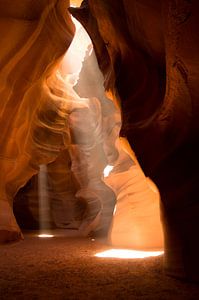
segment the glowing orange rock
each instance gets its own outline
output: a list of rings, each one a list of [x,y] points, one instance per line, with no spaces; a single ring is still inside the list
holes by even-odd
[[[67,146],[69,138],[65,123],[68,114],[64,100],[66,96],[60,90],[62,86],[57,84],[56,89],[54,89],[54,77],[60,57],[65,53],[72,39],[74,32],[74,27],[67,11],[68,1],[58,0],[54,0],[30,1],[21,0],[19,1],[7,1],[5,6],[5,1],[0,1],[0,31],[1,51],[0,94],[1,99],[0,108],[0,126],[1,130],[0,151],[0,231],[1,241],[8,240],[4,232],[14,232],[15,239],[20,235],[20,231],[15,221],[12,211],[12,200],[19,188],[25,184],[32,175],[38,172],[39,164],[48,163],[54,160],[62,148]]]

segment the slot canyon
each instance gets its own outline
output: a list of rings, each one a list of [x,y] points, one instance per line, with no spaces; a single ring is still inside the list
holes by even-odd
[[[87,0],[79,1],[57,0],[0,0],[0,40],[1,44],[0,75],[0,126],[1,130],[0,153],[0,299],[125,299],[199,299],[199,242],[197,237],[199,228],[199,158],[199,2],[195,0]],[[48,284],[39,289],[39,284],[46,279]],[[23,273],[29,280],[25,289]],[[69,272],[62,258],[62,254],[67,261]],[[61,275],[63,279],[54,285]],[[16,271],[21,269],[19,279]]]

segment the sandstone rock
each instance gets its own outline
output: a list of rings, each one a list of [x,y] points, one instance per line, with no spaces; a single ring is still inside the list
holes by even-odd
[[[14,197],[17,192],[38,170],[40,164],[45,164],[55,160],[61,149],[67,147],[69,140],[69,136],[65,123],[68,114],[65,102],[65,95],[58,88],[62,89],[60,84],[56,91],[53,86],[55,79],[57,67],[60,59],[66,51],[71,42],[74,32],[74,26],[67,11],[68,1],[56,0],[50,1],[27,1],[14,1],[0,1],[1,9],[0,26],[2,47],[1,52],[0,92],[1,98],[0,110],[1,114],[0,124],[1,128],[0,157],[1,172],[0,177],[0,201],[8,201],[12,203]],[[10,229],[11,218],[6,216],[11,215],[7,206],[1,213],[6,217],[0,219],[0,231]],[[19,232],[18,227],[14,230]]]
[[[75,17],[80,20],[87,30],[95,47],[99,65],[104,75],[105,86],[110,95],[120,101],[123,115],[123,123],[122,134],[127,137],[146,175],[153,179],[160,190],[165,239],[165,268],[167,273],[174,276],[198,280],[199,261],[198,257],[199,245],[196,237],[199,226],[198,185],[198,168],[199,164],[198,155],[198,112],[198,44],[198,19],[199,5],[197,1],[152,1],[138,0],[134,1],[126,0],[121,1],[107,0],[84,0],[80,9],[74,8],[70,10]]]

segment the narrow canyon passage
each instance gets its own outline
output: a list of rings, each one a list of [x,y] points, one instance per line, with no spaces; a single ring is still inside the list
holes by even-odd
[[[134,0],[7,0],[0,0],[0,100],[0,126],[1,130],[0,149],[0,299],[133,299],[178,299],[199,300],[199,249],[198,230],[199,226],[198,183],[199,176],[198,143],[199,138],[198,105],[199,2],[183,0],[176,1]]]
[[[108,235],[108,243],[116,247],[129,248],[141,250],[163,250],[163,240],[159,208],[159,193],[155,186],[144,174],[135,156],[126,139],[118,137],[121,126],[121,113],[119,107],[110,99],[106,97],[103,85],[104,80],[98,66],[91,40],[82,25],[73,18],[77,30],[70,46],[60,63],[56,73],[57,78],[54,82],[54,88],[58,88],[59,80],[63,83],[68,95],[65,101],[72,112],[69,117],[69,128],[72,138],[72,142],[67,151],[63,151],[56,161],[48,165],[41,165],[39,175],[35,177],[26,185],[30,188],[22,188],[16,197],[14,204],[15,212],[19,224],[26,229],[34,229],[36,222],[41,234],[47,234],[48,229],[62,228],[66,230],[66,235],[85,236],[91,233]],[[81,204],[79,199],[83,199],[86,208],[82,220],[79,212]],[[100,218],[97,223],[94,217],[100,213]],[[24,211],[25,206],[29,209]],[[34,221],[32,225],[30,219]]]

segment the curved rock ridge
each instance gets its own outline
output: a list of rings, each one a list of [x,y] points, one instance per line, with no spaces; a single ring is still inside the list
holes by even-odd
[[[160,192],[165,240],[165,271],[170,275],[199,281],[199,261],[198,257],[199,243],[196,238],[199,225],[198,184],[198,142],[199,138],[198,121],[198,58],[199,48],[198,23],[199,2],[182,0],[178,1],[131,0],[84,0],[80,8],[70,8],[71,13],[84,25],[94,44],[99,65],[104,75],[104,82],[107,92],[120,103],[123,116],[122,135],[126,137],[134,150],[144,171],[156,184]]]
[[[66,102],[69,113],[67,124],[70,134],[71,139],[68,149],[63,150],[55,161],[47,165],[46,174],[48,185],[49,199],[52,216],[51,226],[55,225],[59,228],[68,229],[75,229],[79,230],[79,235],[87,235],[91,229],[87,232],[86,228],[99,213],[100,215],[100,224],[97,224],[92,230],[103,232],[107,232],[110,224],[115,203],[115,196],[111,189],[103,183],[103,171],[108,164],[113,164],[118,155],[116,144],[116,140],[119,136],[121,121],[120,111],[116,109],[113,102],[105,97],[103,85],[103,78],[98,68],[96,57],[93,51],[90,39],[84,35],[85,30],[76,24],[76,34],[70,47],[61,61],[56,73],[59,79],[51,81],[50,86],[56,89],[61,82],[66,90],[67,96]],[[16,200],[15,210],[18,215],[19,222],[21,223],[20,216],[25,220],[27,226],[31,225],[22,211],[22,209],[28,206],[24,201],[29,201],[29,207],[35,220],[39,223],[39,212],[35,207],[39,205],[38,201],[39,197],[38,192],[38,178],[34,177],[27,187],[26,197],[22,189]],[[32,226],[39,226],[33,222]],[[20,204],[19,196],[22,200]]]
[[[51,226],[64,229],[64,234],[72,230],[75,235],[84,236],[94,232],[95,236],[101,234],[106,235],[111,225],[111,235],[109,240],[112,245],[145,248],[154,248],[161,247],[162,240],[158,241],[157,236],[162,235],[159,212],[159,199],[158,194],[153,192],[139,166],[129,152],[128,147],[124,147],[124,142],[118,138],[121,127],[121,112],[114,102],[105,96],[103,84],[103,76],[99,70],[91,42],[85,31],[80,25],[76,23],[76,33],[70,46],[60,63],[56,74],[49,84],[52,90],[60,91],[62,87],[66,89],[67,97],[66,101],[69,112],[68,119],[69,130],[71,138],[69,147],[61,152],[55,161],[41,168],[42,174],[33,178],[26,188],[21,190],[15,201],[15,212],[21,225],[27,228],[39,228],[42,213],[38,210],[40,195],[40,188],[48,190],[49,208],[44,208],[49,210],[49,216],[42,217],[46,227]],[[156,225],[155,230],[153,226],[147,228],[148,232],[144,234],[145,222],[147,218],[153,220],[151,223]],[[112,226],[111,224],[114,207],[117,200],[117,207]],[[136,245],[135,231],[140,237],[140,243]],[[46,181],[47,186],[41,187],[40,177]],[[141,208],[145,210],[145,216],[140,216]],[[131,226],[140,228],[132,231]],[[32,214],[27,215],[27,207]],[[136,226],[136,214],[139,218]],[[151,243],[147,243],[147,235]],[[109,176],[106,172],[112,170]],[[152,237],[154,233],[156,238]]]
[[[67,149],[62,150],[55,162],[48,164],[45,175],[48,181],[49,199],[53,221],[58,228],[71,229],[78,229],[83,221],[90,223],[99,212],[101,216],[101,224],[103,224],[104,230],[108,230],[115,202],[115,198],[114,194],[103,182],[102,178],[104,169],[107,163],[114,160],[115,139],[118,135],[119,130],[114,130],[115,124],[119,120],[119,127],[121,123],[120,112],[115,111],[113,102],[105,98],[104,93],[103,85],[99,88],[98,80],[102,81],[102,76],[99,72],[95,57],[92,48],[91,42],[88,36],[83,36],[82,30],[86,32],[76,24],[76,34],[70,47],[61,61],[55,75],[48,78],[48,83],[55,95],[59,91],[66,94],[64,106],[70,115],[63,114],[70,137],[70,142]],[[25,200],[29,201],[34,219],[39,223],[38,209],[34,209],[38,204],[39,195],[38,192],[38,178],[34,177],[27,188],[26,200],[22,189],[18,197],[22,197],[21,203],[15,205],[15,211],[25,219],[24,214],[20,212],[20,206],[25,208]],[[79,73],[82,67],[82,65],[85,55],[94,62],[97,67],[95,70],[90,65],[84,79],[86,82],[80,84],[82,76]],[[73,87],[78,83],[79,92],[87,90],[85,95],[80,97]],[[82,224],[80,235],[87,235],[86,226]],[[88,85],[87,78],[91,76],[95,86]],[[50,113],[44,110],[44,116],[48,117]],[[49,100],[44,107],[47,111]],[[48,143],[45,150],[50,151]],[[64,133],[63,128],[60,128],[60,133]],[[35,136],[38,139],[40,130]],[[102,206],[105,213],[101,213]],[[52,126],[49,131],[55,130]],[[44,144],[42,150],[45,151]],[[30,227],[30,222],[26,221]],[[44,138],[40,139],[43,143]],[[98,92],[94,91],[98,88]],[[34,223],[34,226],[39,226]]]
[[[46,164],[54,160],[62,149],[66,148],[70,141],[70,135],[66,125],[69,111],[66,102],[67,92],[57,74],[57,69],[61,58],[71,43],[74,33],[74,26],[67,11],[68,1],[59,0],[43,1],[38,4],[33,5],[33,1],[19,1],[10,1],[4,5],[4,1],[0,1],[1,8],[0,26],[2,47],[1,52],[0,91],[1,98],[0,107],[0,124],[1,128],[0,159],[1,172],[0,177],[0,201],[3,207],[0,211],[0,232],[6,231],[14,234],[14,240],[19,232],[17,224],[13,221],[12,208],[13,197],[17,192],[38,170],[40,164]],[[19,14],[17,3],[22,7]],[[3,205],[9,201],[9,205]]]

